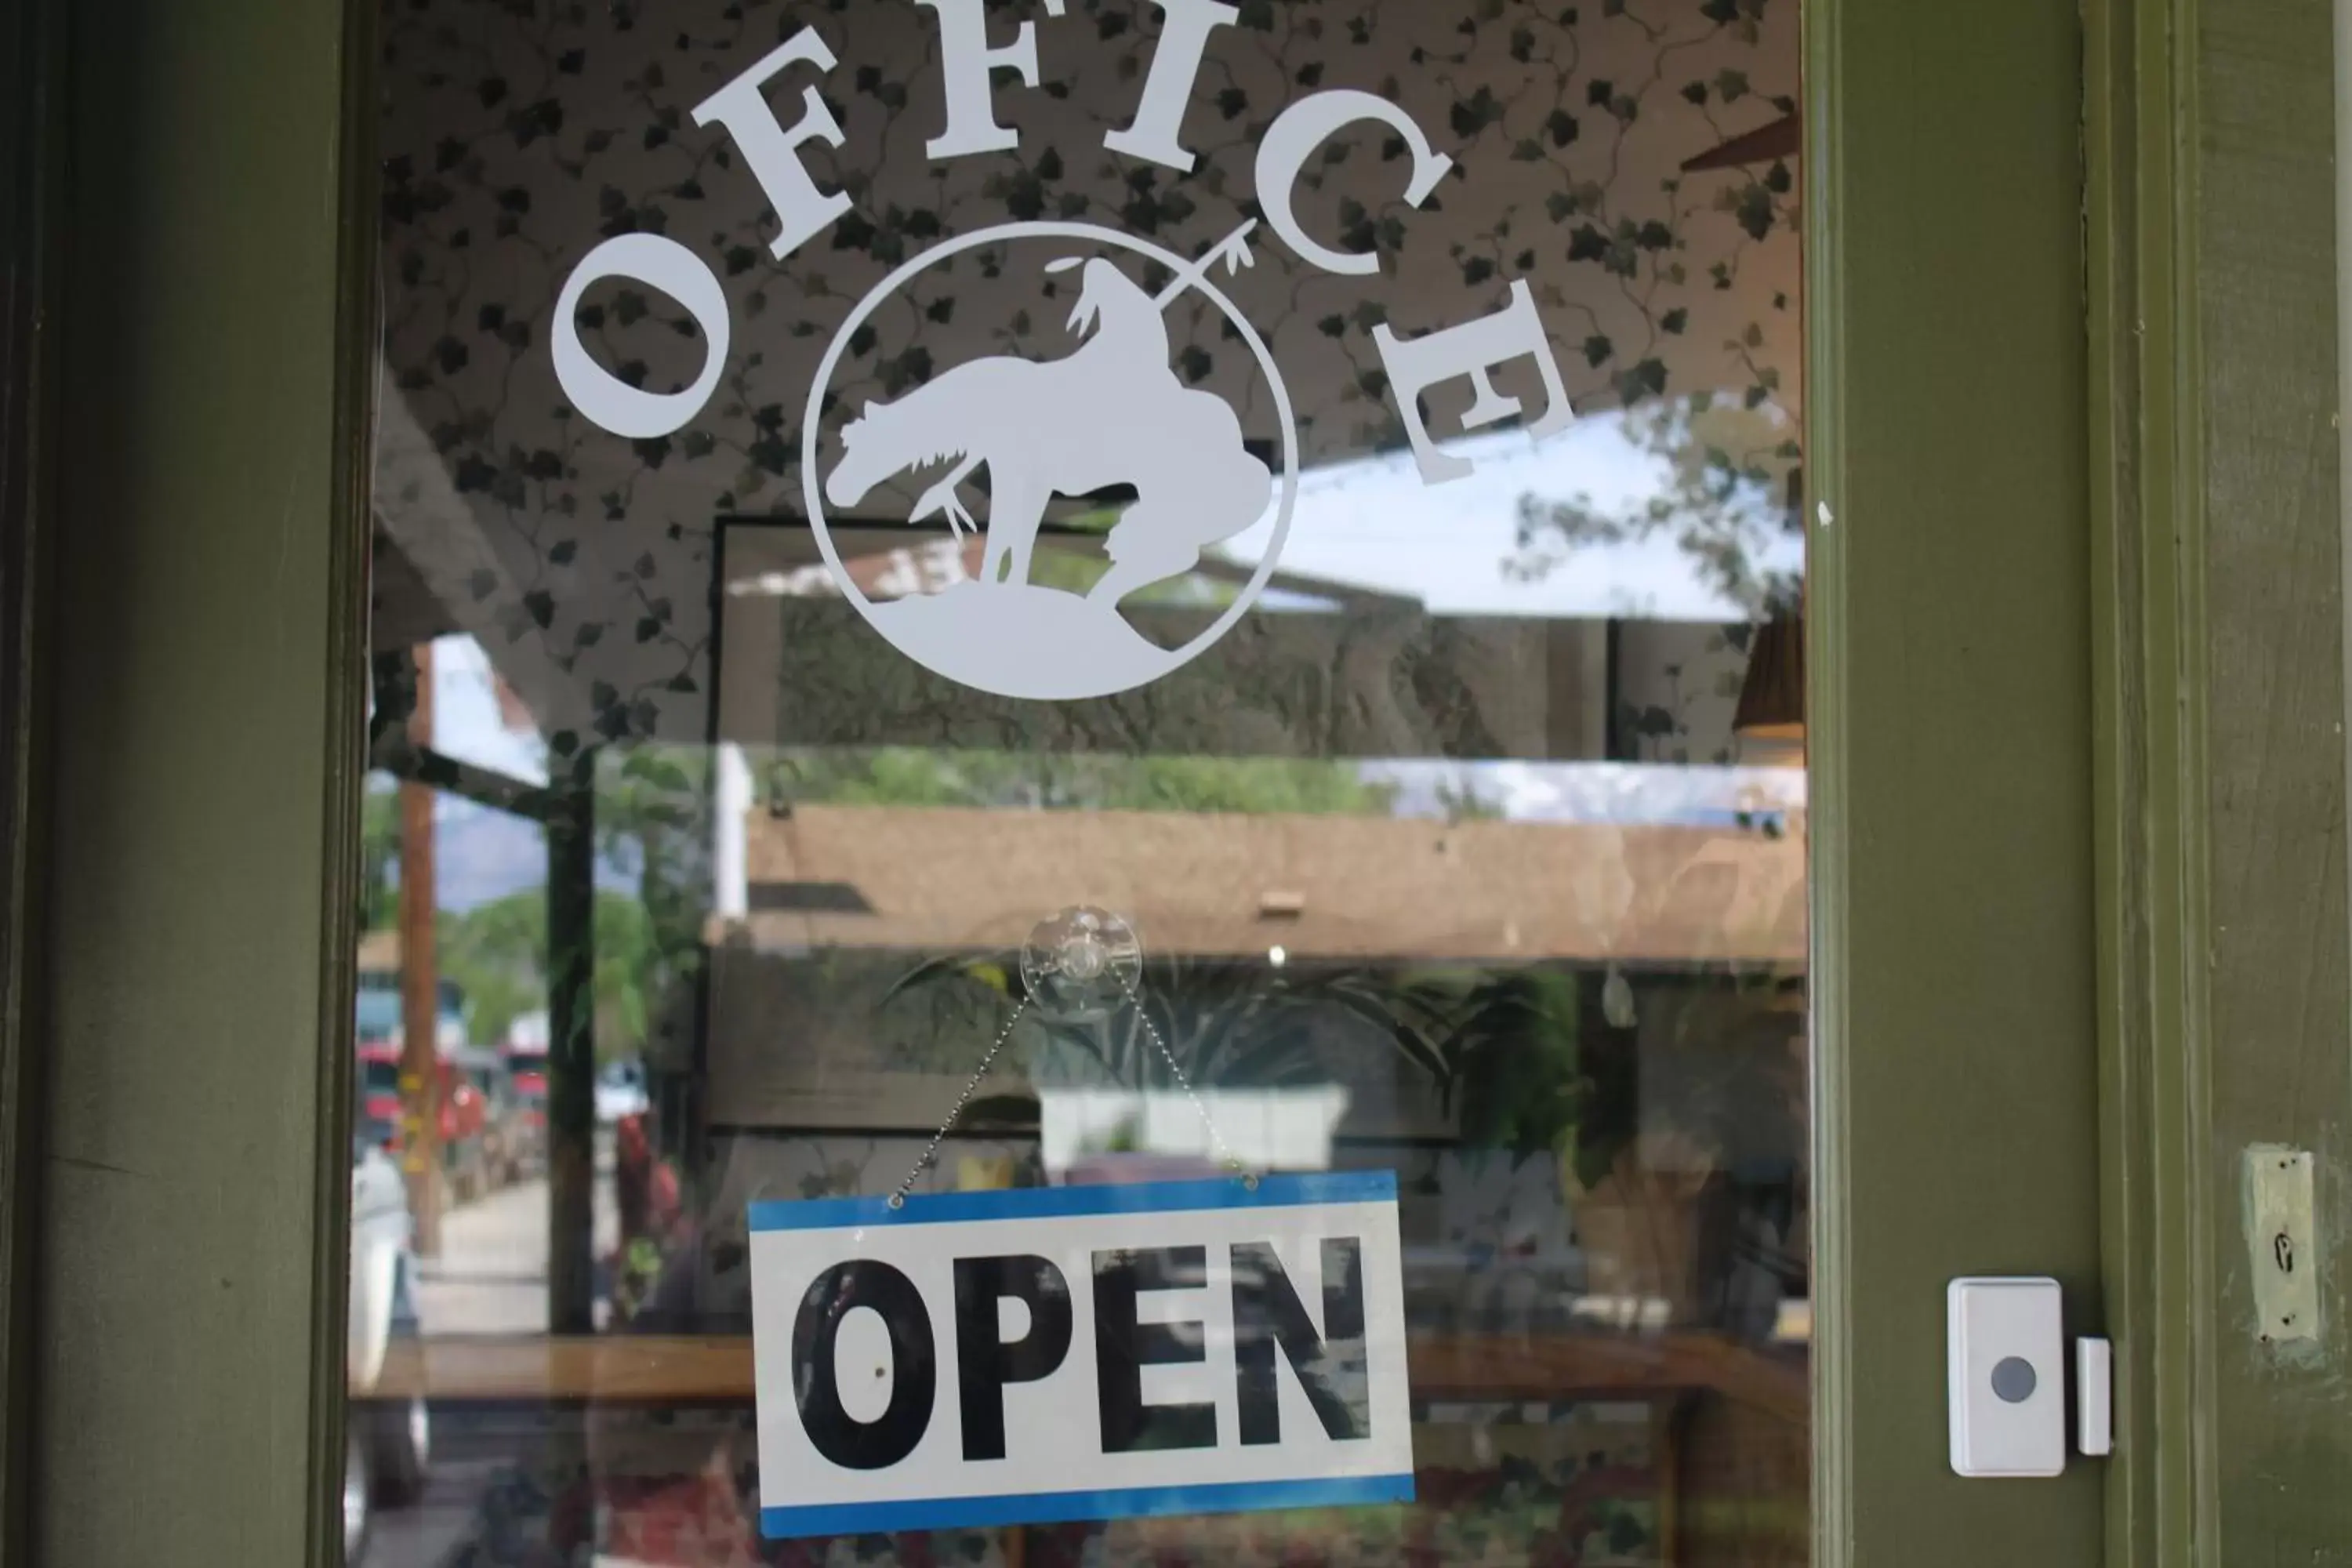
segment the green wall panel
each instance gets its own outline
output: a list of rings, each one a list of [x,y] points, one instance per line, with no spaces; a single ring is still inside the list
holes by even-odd
[[[328,1495],[313,1474],[340,1458],[340,1240],[350,1152],[336,1127],[350,1003],[331,977],[347,854],[340,839],[358,750],[360,531],[352,490],[365,355],[337,363],[359,293],[346,287],[344,112],[345,25],[341,6],[241,0],[64,6],[69,32],[60,369],[54,391],[58,451],[47,909],[45,1151],[39,1197],[36,1400],[10,1415],[34,1424],[33,1561],[280,1564],[322,1560]]]
[[[2071,8],[2016,0],[1951,8],[1821,0],[1809,9],[1809,471],[1814,491],[1812,592],[1819,1225],[1817,1561],[1825,1564],[2074,1563],[2095,1561],[2101,1542],[2099,1467],[2076,1460],[2062,1480],[2031,1484],[1959,1480],[1946,1463],[1944,1283],[1960,1273],[2056,1275],[2078,1317],[2095,1317],[2098,1250],[2087,449],[2078,23]]]

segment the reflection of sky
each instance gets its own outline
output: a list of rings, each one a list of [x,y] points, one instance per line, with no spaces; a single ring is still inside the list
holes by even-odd
[[[1729,622],[1748,615],[1705,581],[1667,525],[1648,537],[1620,543],[1584,543],[1534,580],[1515,579],[1505,568],[1520,557],[1517,520],[1522,498],[1584,501],[1606,515],[1640,515],[1672,482],[1665,460],[1625,438],[1622,414],[1592,414],[1538,445],[1517,430],[1445,441],[1444,450],[1475,463],[1471,476],[1442,485],[1424,485],[1408,450],[1307,470],[1278,567],[1299,578],[1402,595],[1436,614]],[[947,539],[931,539],[904,551],[907,589],[936,587],[963,577],[961,550]],[[1748,551],[1754,573],[1798,572],[1803,563],[1801,540],[1761,520]],[[825,567],[814,564],[740,584],[730,591],[795,596],[838,593]],[[1262,558],[1273,532],[1272,510],[1257,525],[1210,552],[1235,564],[1253,567]],[[1265,592],[1258,605],[1266,610],[1331,610],[1335,603],[1296,584]]]
[[[536,823],[444,791],[435,796],[436,906],[461,911],[493,900],[544,885],[547,866],[544,834]],[[434,746],[439,752],[509,778],[542,785],[547,783],[546,746],[534,731],[509,731],[496,695],[491,662],[482,647],[469,637],[447,636],[434,641]],[[600,855],[595,874],[598,887],[634,891],[638,873],[626,859]],[[370,787],[390,787],[388,780],[377,774]]]
[[[1564,500],[1582,495],[1606,513],[1637,512],[1669,485],[1664,460],[1626,440],[1618,415],[1594,415],[1538,445],[1516,431],[1448,442],[1444,449],[1476,464],[1471,476],[1442,485],[1424,485],[1408,451],[1311,470],[1301,477],[1299,497],[1279,564],[1286,573],[1406,595],[1440,614],[1597,617],[1620,616],[1692,621],[1738,621],[1745,613],[1706,584],[1667,531],[1622,544],[1586,545],[1533,582],[1515,581],[1504,569],[1518,554],[1517,511],[1523,496]],[[1759,538],[1752,558],[1759,571],[1801,568],[1801,541],[1773,528]],[[1262,557],[1272,533],[1272,516],[1217,550],[1233,562],[1254,564]]]
[[[1398,759],[1366,762],[1360,769],[1362,777],[1396,785],[1395,816],[1440,816],[1447,815],[1446,795],[1474,796],[1483,806],[1509,821],[1730,826],[1748,819],[1802,810],[1806,796],[1806,777],[1801,766],[1703,766],[1610,762],[1460,762],[1439,759]]]
[[[436,639],[434,688],[436,747],[443,753],[508,776],[543,785],[547,781],[545,744],[534,731],[512,732],[506,729],[497,698],[491,664],[485,651],[470,637],[452,636]]]

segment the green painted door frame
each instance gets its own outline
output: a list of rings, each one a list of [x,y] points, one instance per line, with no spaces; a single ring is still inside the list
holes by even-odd
[[[2344,537],[2338,378],[2335,46],[2329,0],[2121,0],[2088,6],[2086,129],[2096,577],[2105,1302],[2118,1348],[2118,1457],[2108,1489],[2109,1560],[2130,1563],[2352,1563],[2352,1382],[2347,1382],[2347,1205],[2352,1205],[2352,994],[2347,988]],[[2247,1234],[2242,1165],[2257,1144],[2315,1154],[2321,1333],[2307,1342],[2266,1342],[2252,1302],[2255,1271],[2273,1267],[2272,1237]]]
[[[2303,744],[2344,713],[2332,413],[2334,266],[2326,6],[2313,0],[1988,0],[1968,6],[1812,0],[1805,17],[1817,1141],[1816,1527],[1824,1565],[2239,1562],[2267,1540],[2322,1543],[2345,1449],[2340,1337],[2305,1366],[2260,1352],[2248,1338],[2232,1148],[2270,1140],[2322,1149],[2326,1212],[2342,1214],[2347,1076],[2342,743]],[[30,957],[0,1001],[1,1221],[6,1426],[0,1563],[330,1563],[341,1425],[341,1327],[372,327],[370,5],[265,0],[43,0],[33,141],[57,187],[32,249],[57,345],[23,423],[44,469],[25,556],[53,574],[28,635],[30,717],[6,717],[32,824],[5,861]],[[2058,1275],[2076,1329],[2119,1336],[2121,1458],[2049,1483],[1960,1482],[1944,1465],[1942,1284],[1964,1271]],[[2296,1534],[2264,1536],[2270,1478],[2299,1477]]]
[[[47,572],[32,630],[37,747],[26,764],[32,815],[6,891],[30,911],[19,1035],[0,1081],[0,1149],[24,1132],[32,1147],[9,1163],[5,1321],[25,1342],[6,1364],[6,1563],[331,1563],[340,1550],[332,1475],[341,1468],[353,897],[362,755],[370,316],[365,5],[146,0],[100,6],[42,0],[16,7],[39,56],[32,137],[55,193],[39,205],[36,316],[47,353],[25,423],[39,485],[33,553]]]
[[[2084,317],[2079,23],[2071,7],[2028,0],[1942,6],[1820,0],[1807,12],[1808,472],[1810,483],[1816,1120],[1816,1561],[1828,1568],[1949,1563],[2091,1563],[2100,1552],[2099,1466],[2079,1460],[2056,1482],[1962,1481],[1948,1468],[1945,1428],[1944,1283],[1957,1274],[2054,1275],[2065,1288],[2072,1331],[2097,1331],[2099,1254],[2088,457]]]

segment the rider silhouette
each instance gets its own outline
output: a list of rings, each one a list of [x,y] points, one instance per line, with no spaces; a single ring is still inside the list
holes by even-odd
[[[908,521],[942,514],[959,535],[973,522],[958,496],[959,486],[985,463],[992,489],[982,584],[1026,586],[1034,538],[1052,494],[1084,495],[1124,482],[1139,496],[1104,541],[1110,569],[1086,597],[1108,610],[1136,590],[1191,570],[1204,546],[1244,531],[1257,521],[1273,495],[1270,471],[1244,446],[1238,418],[1221,396],[1184,385],[1171,369],[1164,309],[1188,284],[1181,279],[1155,300],[1109,261],[1097,257],[1083,263],[1080,293],[1067,327],[1086,341],[1063,360],[1037,362],[1005,356],[968,361],[893,404],[871,405],[844,432],[845,455],[826,480],[826,495],[836,506],[851,506],[890,474],[954,456],[957,465],[918,500]]]

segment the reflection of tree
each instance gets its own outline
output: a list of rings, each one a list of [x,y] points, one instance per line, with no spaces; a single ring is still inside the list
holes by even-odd
[[[1097,1084],[1140,1089],[1175,1088],[1174,1063],[1193,1088],[1288,1088],[1351,1080],[1375,1060],[1402,1064],[1435,1083],[1444,1082],[1447,1007],[1454,999],[1441,984],[1415,983],[1375,965],[1305,965],[1277,969],[1256,958],[1149,957],[1131,994],[1087,1017],[1066,1017],[1044,1007],[1033,1008],[1017,953],[983,957],[949,956],[917,963],[892,986],[885,1003],[929,999],[931,1026],[956,1029],[963,1041],[956,1054],[973,1058],[1020,1005],[1024,1033],[1048,1048],[1030,1058],[1031,1074],[1039,1082]]]
[[[1528,495],[1520,501],[1517,555],[1505,563],[1506,573],[1523,579],[1539,578],[1566,563],[1579,547],[1671,536],[1712,588],[1758,619],[1795,609],[1801,572],[1769,565],[1761,559],[1779,538],[1801,531],[1801,515],[1791,499],[1798,487],[1800,449],[1792,422],[1759,384],[1738,404],[1705,394],[1637,405],[1621,415],[1622,431],[1633,444],[1664,463],[1666,483],[1644,500],[1622,509],[1604,506],[1585,491],[1565,499]]]
[[[1391,783],[1365,780],[1350,763],[1306,759],[1094,755],[882,747],[850,751],[799,751],[777,757],[767,767],[767,792],[771,801],[869,805],[1060,807],[1186,812],[1386,815],[1397,791]]]
[[[1352,605],[1346,614],[1245,616],[1213,647],[1159,680],[1106,698],[1055,703],[1010,701],[953,684],[895,651],[842,599],[784,599],[740,604],[730,616],[775,615],[775,663],[747,677],[773,693],[772,734],[782,740],[834,746],[912,745],[929,748],[1139,756],[1175,754],[1235,757],[1542,757],[1549,649],[1542,622],[1427,616],[1415,605]],[[1214,614],[1153,606],[1133,617],[1151,639],[1173,647],[1203,631]]]
[[[598,861],[606,868],[625,870],[635,885],[634,894],[602,888],[594,892],[592,1009],[598,1053],[608,1059],[635,1055],[675,1008],[674,998],[701,963],[701,921],[709,904],[707,760],[698,749],[648,746],[605,749],[588,760]],[[465,993],[468,1036],[478,1043],[501,1039],[518,1016],[549,1007],[548,890],[543,883],[465,910],[440,909],[435,916],[436,945],[440,972]],[[390,930],[396,922],[400,843],[399,787],[375,776],[362,798],[362,929]],[[544,792],[519,785],[534,801]]]
[[[547,1006],[547,898],[543,889],[532,888],[460,911],[441,910],[436,922],[436,958],[442,973],[464,991],[469,1037],[486,1043],[502,1038],[516,1017]],[[658,950],[653,923],[643,902],[620,892],[600,891],[595,899],[594,1037],[600,1057],[609,1060],[636,1056],[646,1040],[652,1004],[670,979],[671,964]]]
[[[670,1050],[685,1046],[670,1033],[686,1026],[677,1000],[703,964],[702,921],[710,904],[709,754],[699,748],[646,744],[605,751],[596,777],[594,808],[599,859],[627,868],[635,874],[637,890],[626,928],[608,910],[609,895],[599,894],[595,921],[599,1052],[607,1058],[628,1054],[662,1034]],[[625,956],[635,1010],[617,1020],[608,1019],[608,994],[604,980]],[[607,1026],[614,1021],[626,1030],[625,1045],[613,1042]]]
[[[372,776],[362,793],[360,921],[362,931],[390,930],[397,921],[397,875],[401,837],[398,791],[377,776]]]

